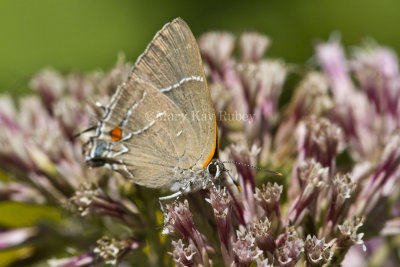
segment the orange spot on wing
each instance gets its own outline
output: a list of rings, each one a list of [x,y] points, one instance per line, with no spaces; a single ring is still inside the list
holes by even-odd
[[[119,141],[122,137],[122,132],[121,128],[117,127],[116,127],[110,132],[110,136],[113,141]]]
[[[202,165],[204,167],[206,167],[212,159],[217,151],[218,154],[219,150],[218,129],[216,118],[215,116],[215,140],[212,151],[209,155],[206,160]]]

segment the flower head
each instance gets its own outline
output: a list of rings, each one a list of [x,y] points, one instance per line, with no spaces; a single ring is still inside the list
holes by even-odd
[[[280,199],[283,188],[283,186],[281,186],[276,183],[272,184],[269,182],[266,184],[262,184],[261,189],[257,188],[254,196],[260,205],[264,210],[268,216],[272,215],[274,212],[279,218],[280,214]]]
[[[319,239],[315,236],[311,237],[312,236],[308,235],[304,243],[304,250],[306,257],[308,263],[312,265],[319,266],[321,266],[326,263],[329,262],[333,255],[333,251],[331,245],[325,243],[325,238]]]
[[[266,253],[268,252],[271,256],[273,254],[276,247],[274,238],[271,229],[271,222],[268,218],[266,216],[264,220],[260,220],[254,223],[253,224],[250,229],[251,229],[252,236],[255,238],[257,246]]]
[[[241,55],[241,60],[244,61],[251,61],[256,62],[260,60],[264,54],[266,50],[270,45],[271,42],[269,38],[266,36],[256,32],[246,32],[242,34],[241,34],[239,42]]]
[[[233,228],[232,224],[231,215],[230,198],[228,194],[225,190],[212,190],[210,193],[210,199],[207,200],[211,205],[213,209],[215,220],[218,230],[219,237],[221,242],[221,252],[224,258],[225,264],[231,264],[233,260],[231,252],[231,244],[230,240],[232,239],[233,233]]]
[[[330,167],[331,172],[334,170],[336,157],[338,150],[341,133],[341,129],[330,121],[324,118],[318,118],[314,116],[310,116],[300,127],[298,132],[299,136],[298,138],[299,160],[303,160],[309,158],[313,158],[326,167]]]
[[[330,79],[335,98],[341,100],[345,98],[347,93],[353,89],[353,85],[348,72],[349,70],[343,47],[337,40],[333,40],[333,41],[325,43],[321,43],[317,45],[316,50],[317,56],[320,63],[324,71]]]
[[[287,233],[285,233],[284,241],[282,245],[278,248],[277,256],[280,266],[284,266],[287,267],[291,266],[295,266],[297,262],[299,259],[300,255],[304,250],[304,244],[303,240],[299,238],[297,232],[292,229],[289,229]]]
[[[192,231],[195,229],[194,224],[187,200],[182,203],[180,202],[167,205],[166,210],[164,214],[164,223],[163,234],[176,234],[182,237],[187,238],[193,236]]]
[[[235,39],[233,35],[229,33],[225,32],[211,32],[202,35],[198,40],[200,51],[212,70],[214,70],[217,72],[222,72],[226,66],[225,66],[230,60],[230,58],[234,49],[234,45]]]
[[[238,264],[242,266],[248,266],[259,257],[262,253],[262,251],[257,247],[255,238],[251,233],[246,231],[242,226],[237,232],[237,240],[232,244],[233,248]]]
[[[174,261],[176,264],[176,266],[195,266],[194,257],[194,256],[197,252],[195,246],[191,243],[186,248],[181,238],[177,241],[172,241],[173,251],[173,252],[169,254],[172,256]]]
[[[105,236],[100,239],[97,242],[96,248],[92,251],[99,257],[107,264],[116,265],[119,259],[125,254],[127,250],[136,248],[138,245],[137,243],[131,240],[123,240],[121,241]]]
[[[346,220],[343,224],[339,225],[337,225],[341,235],[336,243],[340,244],[337,246],[345,247],[349,247],[354,244],[362,244],[364,243],[363,239],[364,233],[357,233],[359,229],[363,224],[364,220],[364,218],[360,217],[353,217],[353,218]]]

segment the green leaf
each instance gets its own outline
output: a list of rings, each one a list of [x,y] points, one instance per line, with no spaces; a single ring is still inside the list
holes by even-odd
[[[24,247],[22,248],[17,248],[4,251],[0,251],[0,267],[4,267],[7,266],[16,260],[19,259],[27,257],[31,255],[34,249],[30,247]]]
[[[44,220],[61,221],[61,215],[60,211],[56,208],[44,205],[40,205],[26,204],[18,202],[9,201],[0,202],[0,225],[4,227],[11,228],[25,227],[30,226],[35,224],[39,221]]]

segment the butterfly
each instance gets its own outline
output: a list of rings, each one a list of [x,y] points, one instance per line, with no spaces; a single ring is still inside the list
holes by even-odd
[[[188,26],[181,18],[177,18],[163,27],[155,36],[144,52],[137,60],[127,81],[121,84],[111,99],[110,103],[103,108],[103,113],[95,128],[95,134],[90,137],[84,148],[85,159],[88,165],[94,167],[105,166],[118,172],[135,183],[150,188],[167,188],[175,192],[174,196],[184,193],[209,188],[219,182],[225,168],[223,163],[218,159],[219,147],[219,137],[216,117],[199,50],[196,40]]]

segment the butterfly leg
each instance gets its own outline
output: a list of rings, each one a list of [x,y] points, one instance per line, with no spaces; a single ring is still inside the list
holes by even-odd
[[[176,198],[177,200],[182,194],[181,190],[176,192],[170,195],[162,197],[159,197],[159,202],[161,209],[162,212],[164,212],[164,210],[163,206],[162,201],[168,200]]]

